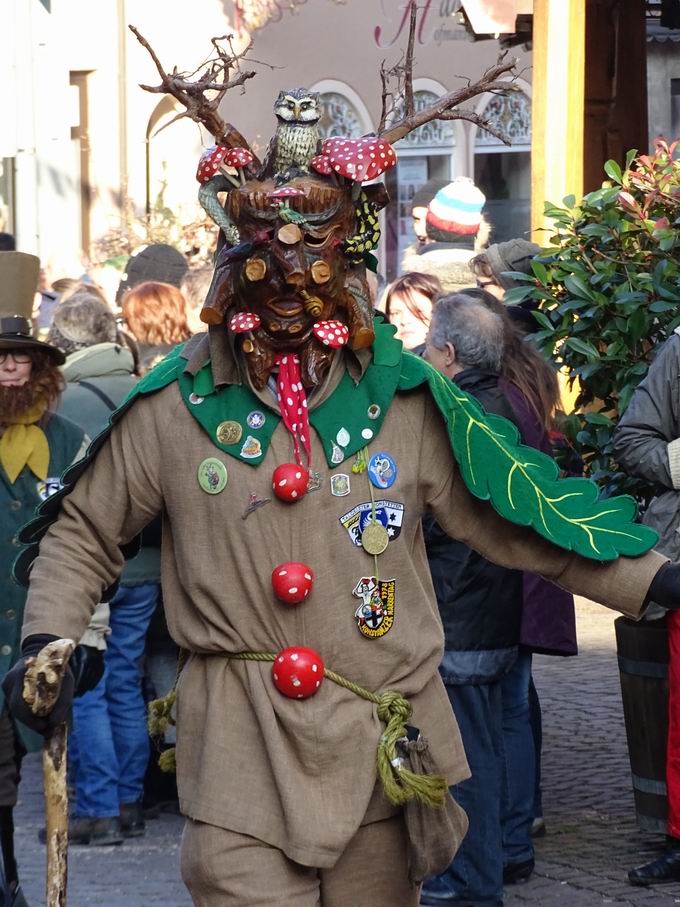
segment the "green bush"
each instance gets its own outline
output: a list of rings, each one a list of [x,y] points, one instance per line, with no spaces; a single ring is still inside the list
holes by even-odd
[[[573,197],[563,199],[564,208],[546,203],[545,212],[554,222],[555,233],[540,256],[533,263],[533,277],[515,273],[516,281],[525,283],[506,294],[508,304],[533,299],[540,303],[535,315],[540,330],[535,336],[539,346],[567,371],[572,385],[577,376],[581,385],[575,406],[581,411],[565,418],[562,428],[584,458],[588,474],[600,484],[605,495],[625,490],[643,496],[646,488],[618,471],[612,459],[612,433],[618,416],[624,412],[636,387],[646,374],[653,353],[680,323],[680,161],[672,159],[677,143],[670,145],[659,138],[651,156],[629,151],[624,170],[612,159],[604,167],[608,180],[597,191],[588,193],[577,206]]]

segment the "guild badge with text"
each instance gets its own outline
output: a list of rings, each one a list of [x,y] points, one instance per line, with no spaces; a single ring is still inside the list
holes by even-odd
[[[378,580],[373,576],[360,578],[352,593],[362,601],[355,611],[355,617],[359,631],[367,638],[374,639],[384,636],[391,628],[394,622],[395,613],[395,591],[396,583],[395,579],[385,580]]]
[[[400,502],[389,500],[377,500],[374,505],[369,501],[357,505],[339,518],[340,523],[346,530],[353,544],[358,547],[362,547],[363,529],[373,521],[373,513],[375,507],[375,521],[386,528],[390,542],[396,540],[400,535],[403,523],[404,513],[404,505]]]

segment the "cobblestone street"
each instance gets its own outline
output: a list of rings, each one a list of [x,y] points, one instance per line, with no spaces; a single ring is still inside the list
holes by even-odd
[[[631,888],[626,881],[626,870],[651,856],[661,840],[643,837],[635,827],[613,631],[614,613],[583,602],[578,607],[580,653],[579,659],[536,658],[535,680],[542,701],[544,725],[544,802],[548,835],[537,843],[537,870],[529,884],[507,889],[506,906],[589,907],[605,904],[663,907],[680,903],[680,885],[647,890]],[[178,859],[181,818],[167,814],[149,823],[147,836],[114,848],[71,848],[69,907],[104,905],[111,907],[188,907],[191,902],[179,879]],[[27,762],[18,815],[18,848],[25,890],[31,907],[43,904],[44,849],[37,843],[37,833],[42,821],[42,802],[39,787],[39,761],[34,755]],[[271,907],[280,907],[273,893]],[[367,903],[348,907],[373,907]]]

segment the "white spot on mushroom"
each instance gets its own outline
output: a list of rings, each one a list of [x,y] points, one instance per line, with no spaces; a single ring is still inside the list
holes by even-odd
[[[296,586],[289,588],[288,593],[290,594],[294,594],[298,592],[298,587],[294,587]]]
[[[292,653],[290,657],[292,661],[294,661],[298,660],[298,653]]]

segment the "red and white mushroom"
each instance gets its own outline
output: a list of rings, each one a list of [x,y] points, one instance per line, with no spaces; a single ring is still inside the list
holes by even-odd
[[[322,143],[322,154],[328,158],[334,172],[355,182],[360,183],[374,179],[397,164],[397,156],[391,145],[386,141],[376,136],[367,136],[356,139],[339,137],[327,139]]]
[[[287,199],[287,198],[303,196],[306,194],[304,190],[300,188],[289,186],[285,186],[268,193],[268,197],[271,199]]]
[[[261,323],[261,319],[257,314],[249,312],[240,312],[232,316],[229,323],[229,329],[234,333],[243,333],[257,329]]]
[[[226,153],[230,150],[226,146],[218,145],[213,145],[204,150],[200,157],[196,177],[200,184],[205,184],[210,180],[220,171],[220,167],[223,162]]]
[[[331,175],[333,172],[333,167],[330,158],[325,154],[318,154],[310,162],[311,168],[322,175]]]
[[[335,349],[339,348],[347,344],[349,337],[349,331],[347,326],[342,322],[335,320],[324,320],[315,322],[313,328],[313,332],[317,339],[325,346]]]
[[[242,186],[245,182],[244,168],[248,166],[253,162],[254,158],[253,154],[245,148],[238,147],[227,149],[222,162],[225,165],[237,169]]]

